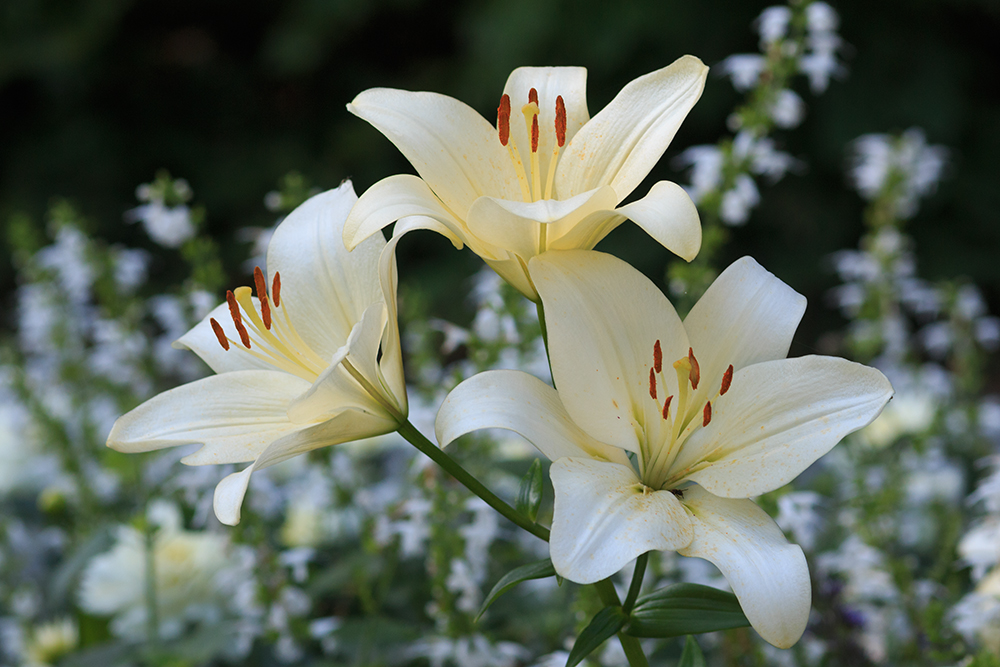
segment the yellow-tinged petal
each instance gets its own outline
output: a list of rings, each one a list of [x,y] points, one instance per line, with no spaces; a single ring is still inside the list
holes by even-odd
[[[646,425],[661,419],[657,405],[649,398],[649,370],[653,362],[654,343],[660,339],[663,357],[668,363],[688,353],[687,337],[680,319],[667,299],[647,278],[627,264],[609,255],[592,251],[550,251],[531,260],[529,270],[544,306],[553,376],[562,401],[572,418],[590,435],[601,441],[638,453]],[[672,388],[663,394],[676,393],[676,380],[668,375],[666,379]]]
[[[694,537],[692,542],[678,550],[682,555],[703,558],[717,566],[731,585],[750,623],[762,638],[780,648],[788,648],[798,641],[806,627],[811,604],[811,585],[806,561],[800,547],[789,543],[771,518],[752,501],[718,498],[698,487],[690,487],[684,491],[683,503],[691,513]]]
[[[692,56],[684,56],[669,66],[638,78],[626,85],[615,98],[583,127],[569,143],[557,166],[555,179],[557,197],[567,198],[603,185],[612,185],[621,201],[642,181],[662,155],[689,111],[701,96],[708,70],[699,59]]]
[[[273,365],[264,360],[250,354],[240,345],[231,345],[228,351],[223,348],[211,324],[213,319],[218,323],[228,340],[239,341],[240,337],[233,323],[228,305],[224,303],[214,309],[194,327],[173,343],[173,347],[181,349],[189,349],[194,352],[216,373],[223,373],[244,370],[274,370]],[[259,304],[258,299],[252,299],[255,305]]]
[[[678,184],[667,181],[660,181],[652,187],[646,197],[619,208],[616,212],[626,217],[634,222],[667,249],[688,261],[693,260],[701,247],[702,233],[699,214],[689,195]]]
[[[629,460],[624,450],[601,443],[584,432],[568,415],[555,389],[529,374],[511,370],[481,372],[461,383],[451,391],[439,410],[435,425],[438,442],[444,447],[462,435],[484,428],[503,428],[517,433],[529,441],[550,460],[566,457],[589,457],[630,466]]]
[[[654,491],[643,486],[630,466],[581,458],[561,458],[552,464],[550,472],[555,494],[553,520],[550,538],[550,557],[557,573],[572,581],[583,584],[593,583],[613,575],[631,560],[648,551],[678,549],[688,545],[694,536],[691,520],[676,496],[671,491]]]
[[[396,145],[434,192],[450,210],[462,217],[478,196],[490,195],[513,199],[521,197],[517,176],[507,150],[499,142],[496,129],[479,114],[463,103],[450,97],[430,92],[413,92],[383,88],[365,90],[347,107],[349,111],[369,122]]]
[[[879,370],[839,358],[815,356],[759,363],[735,372],[729,392],[715,403],[711,424],[690,436],[673,467],[678,475],[690,466],[696,471],[686,476],[715,495],[732,498],[748,498],[776,489],[791,481],[848,434],[865,426],[876,418],[893,393],[890,383]]]

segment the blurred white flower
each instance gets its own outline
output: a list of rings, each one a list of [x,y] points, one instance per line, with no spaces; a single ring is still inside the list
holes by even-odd
[[[735,54],[723,60],[719,65],[721,74],[730,77],[733,86],[737,91],[744,92],[756,86],[766,65],[766,58],[759,54]]]
[[[196,235],[197,230],[191,218],[191,212],[188,206],[183,204],[171,207],[166,206],[162,200],[154,200],[149,203],[132,209],[125,214],[126,220],[132,222],[141,221],[144,229],[149,237],[156,243],[167,248],[177,248]]]
[[[760,201],[759,191],[752,177],[746,174],[740,174],[736,179],[734,186],[723,194],[720,209],[720,216],[723,222],[731,226],[741,226],[747,222],[751,211]]]
[[[911,390],[900,388],[876,420],[860,431],[858,436],[872,448],[881,448],[891,445],[903,436],[918,435],[926,431],[932,423],[937,413],[937,400],[929,392],[917,389]]]
[[[776,126],[786,129],[793,128],[800,124],[805,114],[805,104],[799,95],[789,89],[785,89],[778,92],[769,109],[770,115]]]
[[[792,10],[786,6],[772,6],[763,10],[755,22],[760,38],[760,43],[763,51],[771,44],[787,36],[788,27],[792,17]]]
[[[944,171],[949,152],[942,146],[931,146],[927,144],[923,131],[918,128],[911,128],[898,137],[884,134],[865,134],[853,142],[850,175],[855,186],[864,198],[872,200],[881,195],[884,187],[888,184],[893,187],[895,214],[904,219],[912,217],[916,212],[919,199],[933,192]]]
[[[34,628],[24,648],[24,667],[48,667],[57,663],[59,659],[77,648],[79,641],[79,630],[74,620],[68,618],[60,620],[42,624]]]

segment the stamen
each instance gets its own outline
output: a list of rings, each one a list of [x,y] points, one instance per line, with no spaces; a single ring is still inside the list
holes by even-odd
[[[666,399],[664,405],[662,409],[662,417],[665,421],[669,419],[669,409],[674,395],[669,395]]]
[[[210,318],[210,324],[220,344],[225,351],[229,351],[230,347],[229,342],[222,327],[215,318]]]
[[[280,307],[280,291],[281,285],[279,272],[276,271],[273,278],[272,283],[272,287],[271,294],[275,307]]]
[[[723,376],[722,382],[721,384],[720,395],[724,395],[730,388],[733,376],[734,369],[733,365],[729,365]]]
[[[256,289],[260,305],[262,318],[264,325],[267,330],[271,330],[271,316],[266,287],[266,282],[259,266],[254,268],[254,277]]]
[[[561,95],[556,97],[556,106],[555,129],[558,147],[564,146],[566,137],[567,121],[565,105],[564,101]]]
[[[654,368],[651,367],[649,374],[649,392],[650,396],[653,400],[657,400],[657,393],[656,380]]]
[[[712,405],[710,401],[708,403],[707,401],[703,410],[703,427],[707,426],[710,422],[712,417]]]
[[[660,341],[661,340],[657,339],[654,344],[653,350],[654,364],[654,368],[656,373],[662,373],[662,351]]]
[[[691,384],[693,389],[697,390],[700,379],[700,366],[695,357],[693,352],[693,348],[689,348],[688,359],[691,365],[690,378]]]
[[[250,349],[251,347],[249,335],[242,321],[239,307],[234,294],[231,290],[228,290],[226,297],[231,315],[244,347]]]
[[[504,94],[501,99],[500,105],[497,110],[498,116],[498,128],[500,141],[503,146],[507,146],[510,135],[510,122],[511,104],[509,94]]]
[[[533,103],[537,106],[539,101],[538,94],[536,88],[532,87],[529,91],[528,97],[529,103]]]

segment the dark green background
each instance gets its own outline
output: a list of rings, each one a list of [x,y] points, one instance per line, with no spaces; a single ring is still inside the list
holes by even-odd
[[[766,4],[730,1],[562,2],[464,2],[429,0],[226,2],[179,0],[0,0],[0,222],[22,212],[41,224],[53,196],[69,197],[92,222],[92,229],[110,240],[149,247],[139,227],[122,223],[122,212],[135,205],[134,189],[162,167],[188,179],[209,214],[207,224],[220,243],[235,283],[245,250],[234,238],[236,228],[273,222],[261,199],[288,170],[299,170],[314,183],[327,188],[350,176],[359,192],[384,176],[411,169],[390,143],[344,108],[357,92],[374,85],[433,90],[459,97],[492,118],[506,75],[517,65],[540,64],[588,66],[590,111],[596,112],[629,80],[691,52],[712,66],[729,54],[757,50],[751,23]],[[861,201],[845,185],[846,144],[860,134],[924,127],[930,140],[954,150],[948,178],[911,223],[924,277],[969,276],[985,287],[996,312],[1000,293],[1000,165],[1000,4],[986,0],[851,0],[833,3],[841,15],[849,76],[816,99],[801,79],[797,88],[809,105],[803,126],[777,135],[781,146],[808,161],[808,170],[763,191],[763,204],[726,250],[729,259],[749,253],[812,300],[810,331],[838,325],[832,313],[820,314],[824,291],[835,282],[822,259],[835,249],[854,246],[861,231]],[[687,145],[717,141],[738,97],[726,79],[711,75],[705,94],[682,128],[669,152],[637,194],[660,178],[685,181],[668,160]],[[428,285],[451,284],[480,265],[472,254],[455,252],[438,236],[415,233],[402,248],[405,278]],[[669,255],[631,225],[624,225],[600,247],[624,256],[658,279]],[[1,262],[0,273],[8,314],[14,280],[9,261]]]

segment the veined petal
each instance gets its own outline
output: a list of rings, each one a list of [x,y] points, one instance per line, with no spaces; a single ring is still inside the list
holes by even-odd
[[[892,395],[892,387],[883,374],[876,369],[835,357],[809,356],[760,363],[735,372],[730,391],[716,402],[711,424],[688,438],[672,468],[679,476],[688,468],[696,470],[685,477],[696,482],[714,495],[732,498],[748,498],[776,489],[792,480],[848,434],[865,426],[875,419]]]
[[[688,261],[692,261],[700,249],[702,235],[699,214],[689,195],[678,184],[668,181],[660,181],[653,185],[646,197],[619,208],[616,212],[629,218],[667,249]]]
[[[795,331],[806,307],[806,299],[761,266],[752,257],[744,257],[730,265],[712,284],[683,321],[695,353],[701,364],[701,375],[706,381],[699,391],[701,401],[718,390],[722,375],[731,363],[737,370],[760,362],[786,358]]]
[[[555,124],[556,97],[562,96],[566,113],[566,143],[570,140],[589,119],[586,98],[586,67],[521,67],[514,70],[509,76],[503,92],[510,96],[512,112],[510,129],[524,165],[530,164],[530,142],[527,126],[519,109],[528,102],[530,89],[535,88],[538,95],[539,115],[539,137],[538,154],[541,170],[541,183],[546,182],[550,162],[556,145]]]
[[[688,545],[694,537],[691,520],[678,498],[671,491],[653,491],[642,485],[631,466],[577,458],[561,458],[552,464],[550,473],[555,493],[554,513],[550,539],[550,556],[557,573],[572,581],[583,584],[594,583],[615,573],[631,560],[648,551],[678,549]]]
[[[497,130],[473,109],[458,100],[435,93],[376,88],[364,91],[347,107],[349,111],[367,121],[392,141],[446,206],[461,217],[478,197],[488,195],[506,198],[521,198],[520,188],[513,164],[505,148],[500,144]]]
[[[652,420],[660,420],[659,410],[649,396],[649,370],[653,363],[654,342],[660,339],[665,367],[674,360],[687,355],[688,343],[681,321],[664,295],[643,275],[621,260],[601,252],[579,251],[551,251],[530,260],[529,271],[544,305],[553,375],[561,398],[569,414],[579,426],[597,440],[638,453],[645,426]],[[676,392],[676,378],[665,372],[664,396]]]
[[[324,422],[301,429],[273,442],[259,454],[253,465],[240,472],[231,474],[217,485],[214,498],[215,513],[221,522],[228,525],[237,525],[240,520],[242,504],[250,477],[254,471],[266,468],[298,455],[320,448],[389,433],[399,427],[396,421],[380,416],[349,409]]]
[[[231,345],[228,351],[223,348],[211,325],[211,319],[215,319],[222,328],[226,337],[232,341],[239,341],[240,337],[236,330],[227,304],[223,303],[212,310],[207,316],[181,337],[173,343],[173,347],[194,351],[216,374],[244,370],[274,370],[273,365],[250,354],[239,344]],[[260,303],[254,298],[254,304]]]
[[[811,587],[806,560],[800,547],[789,543],[771,518],[752,501],[719,498],[698,487],[684,489],[684,504],[690,512],[694,530],[693,542],[678,550],[682,555],[703,558],[717,566],[731,585],[750,623],[762,638],[780,648],[788,648],[798,641],[806,627],[811,604]]]
[[[379,230],[400,219],[415,216],[421,216],[436,221],[443,229],[435,228],[459,248],[468,240],[468,230],[464,223],[445,208],[423,180],[413,175],[394,175],[386,178],[376,183],[363,193],[353,207],[344,225],[344,243],[349,250]]]
[[[568,145],[558,164],[555,177],[557,197],[564,198],[604,185],[611,185],[618,194],[619,201],[636,188],[663,154],[687,114],[701,95],[708,69],[694,56],[684,56],[669,66],[638,78],[626,85],[614,99],[582,128]]]
[[[605,186],[566,200],[541,200],[533,202],[514,201],[485,197],[478,199],[469,210],[468,225],[471,232],[486,243],[503,248],[525,259],[529,258],[545,250],[540,235],[540,224],[547,224],[546,239],[550,230],[554,236],[559,228],[571,227],[594,211],[610,209],[616,205],[616,195],[612,188]]]
[[[398,274],[395,256],[395,249],[403,233],[393,236],[384,248],[379,259],[379,280],[386,307],[386,322],[381,342],[381,358],[379,362],[379,379],[398,408],[401,415],[406,416],[408,412],[408,399],[406,390],[398,321],[397,294]]]
[[[461,383],[449,393],[438,413],[435,425],[437,440],[443,447],[466,433],[485,428],[503,428],[517,433],[529,441],[550,460],[566,457],[586,457],[630,465],[624,450],[594,440],[577,426],[568,415],[555,389],[533,376],[519,371],[501,370],[479,373]]]
[[[275,371],[248,370],[231,372],[202,379],[159,394],[118,419],[108,438],[108,446],[118,451],[130,453],[150,451],[183,444],[204,443],[202,448],[184,459],[185,463],[195,465],[251,461],[272,442],[302,427],[289,421],[285,413],[291,401],[310,387],[308,382],[286,373]]]
[[[382,294],[376,279],[378,256],[386,241],[381,235],[371,236],[348,253],[343,240],[343,226],[352,207],[357,200],[350,182],[346,181],[338,188],[312,197],[287,216],[275,231],[268,248],[267,266],[270,273],[280,272],[281,279],[280,308],[287,309],[288,317],[305,343],[323,359],[330,359],[345,342],[355,323],[359,321],[366,308],[382,299]]]

